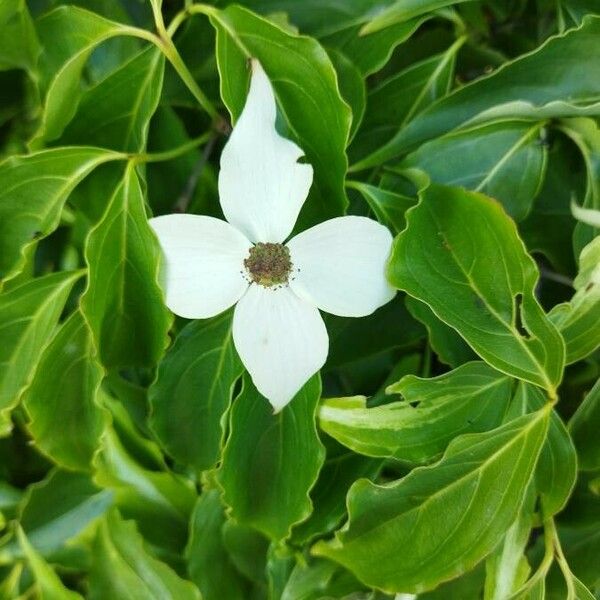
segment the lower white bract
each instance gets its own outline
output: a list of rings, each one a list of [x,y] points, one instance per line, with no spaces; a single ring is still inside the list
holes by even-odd
[[[228,222],[208,216],[174,214],[152,218],[150,223],[158,237],[166,262],[164,285],[167,305],[176,314],[190,319],[213,317],[236,303],[233,321],[233,339],[239,355],[257,388],[278,411],[289,402],[309,378],[323,366],[328,352],[328,335],[318,309],[338,315],[357,317],[368,315],[391,299],[395,292],[385,279],[385,265],[391,249],[392,236],[384,226],[368,218],[352,216],[331,219],[299,234],[287,242],[292,265],[287,282],[276,285],[262,285],[253,281],[244,264],[254,243],[283,244],[291,232],[312,183],[312,166],[296,162],[304,154],[297,145],[279,135],[275,129],[276,103],[271,84],[259,63],[254,60],[251,84],[245,107],[222,154],[219,181],[220,202]]]

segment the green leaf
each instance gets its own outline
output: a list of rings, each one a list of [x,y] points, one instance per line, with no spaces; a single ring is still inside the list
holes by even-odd
[[[409,121],[435,101],[448,93],[452,85],[456,55],[458,51],[464,43],[465,39],[460,37],[446,52],[429,57],[386,79],[369,92],[366,115],[352,148],[351,159],[355,160],[376,150],[390,140],[400,127],[404,127]]]
[[[370,458],[347,451],[341,445],[336,453],[328,452],[327,458],[320,472],[319,477],[310,495],[313,506],[313,511],[308,519],[295,526],[292,533],[291,543],[301,545],[306,544],[315,538],[331,532],[339,526],[346,514],[346,495],[351,485],[360,477],[374,478],[381,469],[382,461]]]
[[[569,430],[571,434],[577,450],[578,460],[580,469],[586,471],[594,471],[600,469],[600,444],[598,444],[597,436],[598,428],[600,425],[600,380],[598,380],[591,390],[587,393],[583,401],[569,421]]]
[[[593,241],[584,248],[581,254],[579,262],[579,273],[574,282],[575,293],[569,302],[556,305],[548,315],[565,340],[566,352],[566,364],[574,363],[592,354],[600,345],[600,327],[597,326],[600,321],[600,237],[596,237]]]
[[[164,305],[162,293],[157,281],[160,258],[160,249],[146,219],[144,199],[134,164],[128,163],[123,178],[113,192],[104,215],[98,224],[91,231],[87,240],[85,254],[89,270],[88,285],[81,301],[82,311],[92,330],[102,363],[108,368],[135,365],[150,366],[158,362],[166,346],[171,317]]]
[[[222,529],[223,544],[227,551],[232,562],[240,573],[250,580],[263,586],[266,581],[266,570],[267,555],[270,543],[264,536],[250,527],[241,525],[232,520],[226,520]]]
[[[300,215],[303,228],[343,213],[347,204],[344,188],[344,180],[347,164],[345,152],[351,124],[351,111],[340,95],[335,71],[327,54],[315,40],[286,32],[269,22],[238,6],[230,6],[222,11],[207,9],[212,23],[217,31],[217,58],[221,81],[221,95],[234,120],[239,116],[245,101],[248,78],[247,57],[257,57],[272,83],[283,114],[293,136],[306,154],[307,161],[314,167],[314,180],[311,193]]]
[[[18,526],[17,531],[17,535],[21,548],[35,579],[35,586],[41,598],[45,600],[76,600],[84,598],[79,594],[66,588],[58,576],[29,542],[22,529]]]
[[[23,392],[29,384],[39,362],[42,351],[51,338],[64,306],[74,284],[82,275],[81,271],[56,273],[32,280],[0,295],[0,435],[6,434],[10,429],[10,412],[18,403]]]
[[[98,445],[104,418],[95,400],[104,372],[97,362],[95,350],[92,345],[91,334],[80,312],[76,310],[62,326],[42,354],[32,382],[24,394],[23,401],[30,420],[27,427],[39,449],[63,467],[78,470],[90,470],[92,457]]]
[[[159,366],[157,378],[149,390],[149,398],[152,409],[150,421],[151,427],[168,453],[181,463],[192,466],[197,472],[210,469],[219,459],[224,439],[226,424],[225,416],[231,402],[234,384],[244,370],[234,348],[231,331],[232,315],[230,311],[211,320],[198,320],[190,323],[183,329]]]
[[[167,470],[165,466],[160,470],[142,465],[132,454],[132,448],[125,445],[113,427],[107,425],[101,440],[101,446],[94,459],[95,474],[94,481],[104,488],[114,490],[116,504],[123,515],[127,518],[135,518],[144,537],[150,542],[169,550],[174,553],[180,551],[185,543],[190,516],[196,497],[192,482]]]
[[[15,275],[23,268],[25,260],[24,252],[40,239],[55,230],[59,223],[61,212],[65,202],[72,190],[83,178],[99,165],[108,161],[122,158],[119,154],[102,149],[81,147],[76,147],[52,149],[25,156],[14,156],[0,163],[0,280],[9,279]]]
[[[329,399],[324,401],[319,411],[319,425],[329,435],[355,452],[375,457],[388,457],[416,464],[427,463],[438,457],[455,437],[462,434],[487,431],[501,424],[511,398],[511,379],[480,362],[471,362],[451,372],[432,379],[423,379],[409,375],[387,389],[388,393],[397,393],[403,395],[403,400],[368,409],[364,397]]]
[[[81,85],[82,71],[92,52],[99,44],[113,37],[126,34],[126,27],[118,23],[106,19],[94,13],[75,6],[61,6],[43,15],[36,23],[36,28],[44,49],[40,57],[40,85],[45,94],[44,108],[40,125],[30,146],[35,149],[41,147],[45,142],[58,138],[75,113],[82,93]],[[60,40],[60,45],[55,40]]]
[[[530,571],[530,567],[525,556],[525,552],[534,524],[534,508],[535,495],[527,490],[525,501],[517,518],[506,533],[501,543],[486,560],[486,572],[484,600],[504,600],[511,597],[526,581]]]
[[[186,550],[190,578],[194,581],[202,593],[202,599],[207,600],[243,600],[248,597],[248,590],[246,584],[233,564],[223,543],[222,530],[226,521],[218,490],[206,490],[199,498],[192,514],[189,540]]]
[[[19,521],[29,541],[37,551],[45,557],[49,557],[62,548],[66,542],[80,533],[105,512],[112,502],[113,496],[111,491],[94,486],[87,475],[65,471],[53,470],[44,480],[29,487],[23,501],[19,516]],[[0,548],[0,563],[4,564],[7,558],[19,558],[23,556],[23,551],[17,540],[12,540]]]
[[[155,600],[159,598],[175,598],[179,600],[200,599],[200,593],[191,582],[183,580],[168,566],[151,555],[133,522],[124,521],[117,510],[111,510],[100,523],[94,545],[94,559],[90,573],[89,586],[89,599],[103,600],[110,598],[134,598],[138,600]]]
[[[476,360],[477,356],[470,347],[457,332],[457,331],[440,320],[426,303],[420,301],[410,296],[406,296],[405,302],[408,310],[413,317],[423,323],[427,329],[430,346],[438,356],[442,362],[454,368],[472,360]]]
[[[399,168],[417,168],[425,171],[434,182],[479,191],[500,201],[508,213],[516,220],[521,220],[527,216],[540,189],[545,173],[547,153],[545,146],[542,142],[543,124],[523,121],[499,121],[448,134],[426,143],[400,163]]]
[[[393,231],[398,233],[404,229],[406,224],[405,214],[416,202],[414,198],[406,196],[365,183],[357,181],[348,181],[347,187],[357,190],[362,196],[367,203],[379,222],[383,224]]]
[[[153,46],[141,52],[82,95],[77,111],[62,135],[60,143],[66,145],[76,145],[81,143],[129,152],[140,152],[145,149],[150,119],[158,106],[162,88],[164,69],[164,54]]]
[[[258,392],[249,379],[245,377],[242,391],[234,403],[230,415],[230,435],[223,453],[222,465],[219,471],[219,482],[223,489],[225,502],[231,509],[231,514],[239,523],[251,526],[275,540],[282,540],[289,536],[291,527],[310,516],[312,506],[308,495],[316,480],[326,454],[318,436],[314,420],[321,389],[319,380],[316,376],[310,379],[290,403],[280,413],[274,414],[268,403]]]
[[[25,0],[4,0],[0,5],[0,29],[2,33],[0,40],[0,71],[16,68],[26,69],[32,76],[36,70],[37,60],[41,50],[31,18]]]
[[[349,521],[332,542],[319,542],[313,549],[313,553],[331,558],[347,567],[363,582],[388,592],[421,593],[470,569],[496,546],[517,516],[525,490],[532,475],[548,424],[548,410],[520,418],[490,432],[460,436],[452,442],[440,462],[432,466],[415,469],[402,480],[386,485],[376,485],[362,479],[354,485],[348,496]]]
[[[534,51],[507,63],[491,75],[474,81],[435,103],[398,132],[391,141],[352,168],[356,170],[380,164],[417,146],[423,142],[470,123],[474,120],[496,120],[502,117],[546,118],[600,113],[597,90],[600,86],[600,49],[597,40],[600,30],[600,18],[590,16],[583,23],[581,27],[551,38]],[[539,73],[545,73],[543,78],[538,78]]]
[[[427,304],[440,319],[457,330],[475,351],[495,369],[545,388],[551,396],[556,396],[556,387],[561,380],[564,361],[564,342],[553,324],[547,318],[533,293],[539,275],[533,259],[527,254],[514,225],[498,204],[483,195],[454,188],[432,185],[422,193],[421,202],[407,214],[408,228],[396,239],[388,275],[392,284]]]
[[[558,413],[554,409],[551,414],[547,435],[536,467],[535,480],[535,486],[540,497],[543,516],[546,520],[562,510],[566,504],[573,490],[577,477],[577,452],[571,437]],[[522,412],[530,412],[539,410],[547,403],[544,393],[540,389],[520,381],[513,400],[513,407],[521,407]]]
[[[405,21],[429,12],[471,0],[397,0],[395,2],[380,13],[363,27],[360,32],[361,35],[366,35]]]

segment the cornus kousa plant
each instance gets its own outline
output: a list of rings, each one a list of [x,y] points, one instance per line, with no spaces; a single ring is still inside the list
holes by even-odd
[[[327,331],[317,309],[342,316],[358,317],[370,314],[393,297],[395,292],[385,278],[385,263],[391,251],[392,235],[383,225],[364,217],[347,216],[329,220],[295,236],[286,243],[311,184],[313,172],[310,165],[297,162],[303,153],[296,144],[281,137],[275,129],[276,105],[271,86],[259,62],[254,60],[249,94],[244,108],[223,151],[219,176],[219,192],[221,207],[229,223],[207,216],[172,214],[150,220],[166,257],[166,302],[173,312],[188,319],[213,317],[237,302],[232,325],[234,346],[258,389],[278,411],[289,402],[307,380],[325,364],[328,347]]]
[[[60,600],[592,600],[600,597],[600,170],[600,9],[595,0],[305,0],[223,0],[201,3],[188,0],[0,0],[0,600],[33,598]]]

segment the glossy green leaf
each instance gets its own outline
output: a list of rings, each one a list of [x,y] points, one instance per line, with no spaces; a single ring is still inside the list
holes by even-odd
[[[0,40],[0,71],[16,68],[22,68],[34,74],[36,69],[38,56],[40,52],[40,47],[30,14],[25,0],[3,0],[0,4],[0,29],[2,33]]]
[[[423,192],[419,205],[408,212],[408,227],[396,240],[389,271],[392,284],[427,304],[440,319],[457,330],[475,351],[493,367],[510,375],[541,386],[554,396],[562,375],[564,360],[564,341],[543,311],[533,293],[539,275],[533,259],[527,254],[514,225],[498,204],[483,195],[454,188],[432,185]],[[469,229],[463,228],[468,221]]]
[[[517,518],[506,533],[501,543],[486,560],[486,572],[484,600],[503,600],[508,598],[524,584],[530,572],[529,564],[525,556],[526,549],[534,523],[534,507],[535,495],[527,491],[525,501]]]
[[[363,35],[375,32],[393,25],[399,23],[403,22],[431,11],[437,10],[448,6],[465,2],[471,0],[397,0],[379,14],[362,28],[360,33]]]
[[[92,330],[102,363],[107,367],[117,367],[129,365],[153,365],[158,361],[164,351],[171,322],[171,317],[164,305],[162,293],[157,280],[160,260],[160,249],[147,221],[144,199],[136,170],[132,163],[128,163],[123,177],[109,199],[106,211],[99,223],[91,231],[87,240],[85,255],[89,270],[88,285],[81,301],[82,311]]]
[[[23,553],[26,558],[35,580],[35,587],[40,597],[49,600],[76,600],[84,598],[81,595],[65,587],[58,576],[51,567],[29,542],[26,537],[21,528],[17,528],[17,536]]]
[[[225,416],[231,402],[234,386],[243,369],[233,345],[231,325],[232,313],[228,312],[213,319],[193,321],[183,329],[159,366],[157,378],[149,391],[149,398],[152,409],[150,422],[153,430],[168,453],[183,464],[192,465],[198,472],[212,468],[220,456],[226,427]]]
[[[244,380],[242,391],[234,403],[230,415],[230,435],[224,450],[222,462],[219,472],[219,482],[223,490],[225,503],[230,507],[232,516],[241,524],[250,525],[275,540],[281,540],[289,536],[291,527],[309,516],[312,508],[308,494],[315,483],[326,454],[318,436],[314,420],[321,389],[319,378],[315,376],[309,380],[288,405],[278,413],[274,415],[269,404],[257,391],[247,376]]]
[[[577,477],[577,454],[573,441],[562,420],[558,413],[554,409],[551,414],[547,435],[536,467],[535,480],[535,488],[540,497],[542,511],[544,520],[560,512],[566,504],[573,490]],[[547,402],[543,392],[539,388],[520,382],[516,390],[513,404],[522,406],[524,411],[532,412],[541,409]]]
[[[597,104],[597,90],[600,84],[600,51],[597,41],[600,30],[600,17],[588,17],[580,27],[550,39],[536,50],[507,63],[487,77],[479,79],[459,89],[432,105],[397,133],[391,141],[354,167],[358,169],[382,163],[411,149],[423,142],[465,125],[474,120],[493,120],[503,117],[517,118],[522,117],[547,118],[557,116],[575,116],[581,114],[598,114],[600,110]]]
[[[75,115],[66,128],[60,140],[60,144],[75,145],[84,142],[91,145],[129,152],[140,152],[145,149],[150,119],[156,110],[160,97],[162,87],[165,58],[160,50],[150,47],[134,57],[95,86],[87,90],[82,96]]]
[[[0,294],[0,435],[8,433],[10,429],[9,413],[18,403],[23,392],[30,382],[39,362],[42,352],[52,335],[68,297],[75,283],[82,275],[82,271],[56,273],[34,279],[7,292]]]
[[[360,192],[379,222],[385,225],[392,231],[398,233],[404,229],[406,224],[405,214],[408,209],[415,205],[416,201],[414,198],[407,196],[362,182],[354,181],[349,181],[347,186]]]
[[[0,280],[9,279],[18,273],[24,266],[24,252],[38,240],[55,230],[59,223],[61,212],[67,198],[76,185],[98,165],[121,157],[116,153],[96,148],[72,147],[48,150],[25,156],[14,156],[0,163]]]
[[[323,402],[319,411],[319,425],[326,433],[355,452],[375,457],[387,457],[418,464],[427,463],[439,456],[457,435],[487,431],[501,424],[511,398],[511,379],[480,362],[471,362],[451,372],[432,379],[423,379],[408,375],[387,389],[388,393],[402,394],[403,400],[368,409],[364,397],[329,399]]]
[[[228,520],[223,523],[222,534],[223,543],[232,562],[240,573],[253,582],[263,586],[266,580],[266,564],[270,543],[266,538],[251,527],[241,525],[232,520]]]
[[[548,410],[520,418],[490,432],[460,436],[452,442],[441,461],[433,466],[418,468],[399,481],[386,485],[376,485],[361,479],[354,485],[348,496],[349,521],[332,542],[320,542],[313,549],[314,553],[328,557],[351,569],[363,582],[389,592],[421,593],[470,569],[495,547],[517,516],[526,487],[532,475],[548,424]]]
[[[221,502],[220,493],[216,490],[207,490],[199,497],[191,517],[190,536],[186,551],[189,574],[200,590],[204,600],[221,600],[226,598],[233,600],[244,600],[247,596],[247,586],[234,566],[224,545],[222,531],[225,520],[224,508]]]
[[[97,361],[89,329],[80,312],[76,311],[64,323],[44,351],[32,381],[24,394],[23,401],[30,420],[28,428],[38,448],[63,467],[79,470],[90,470],[92,455],[97,448],[103,423],[103,415],[96,401],[97,392],[103,377],[103,371]]]
[[[304,544],[332,531],[339,526],[346,514],[346,496],[349,489],[356,480],[364,477],[374,479],[381,469],[383,461],[348,452],[340,445],[338,453],[328,450],[328,454],[317,481],[310,494],[313,507],[313,511],[308,519],[293,527],[291,542],[297,544]]]
[[[442,362],[455,368],[465,363],[478,358],[471,348],[457,332],[457,331],[439,319],[427,304],[418,300],[408,295],[405,300],[407,308],[411,315],[425,325],[428,333],[429,344]]]
[[[357,66],[364,76],[368,76],[382,69],[389,60],[395,48],[410,38],[424,22],[430,19],[428,15],[393,25],[381,31],[365,35],[359,35],[360,24],[350,29],[345,29],[327,36],[324,41],[328,46],[333,46],[343,53]]]
[[[448,93],[452,85],[456,55],[465,40],[461,37],[446,52],[428,58],[385,80],[369,92],[365,117],[351,152],[351,159],[355,160],[376,150],[392,138],[397,131],[428,106]]]
[[[579,272],[574,282],[575,293],[569,302],[556,305],[548,315],[565,340],[567,364],[574,363],[588,356],[600,346],[600,327],[597,326],[600,321],[600,237],[596,237],[593,241],[584,248],[581,254],[579,264]]]
[[[569,429],[578,453],[579,468],[586,471],[592,471],[600,469],[600,444],[598,444],[597,436],[598,428],[600,424],[600,379],[586,395],[583,401],[569,422]]]
[[[112,491],[96,487],[85,474],[54,470],[42,481],[30,486],[24,499],[19,516],[19,522],[32,546],[44,557],[49,557],[63,547],[65,543],[80,533],[107,510],[113,499]],[[0,563],[4,563],[8,558],[23,557],[23,552],[18,540],[14,539],[0,547]]]
[[[238,6],[231,6],[222,11],[209,11],[211,20],[217,31],[217,57],[221,81],[221,95],[234,120],[238,117],[245,102],[248,78],[247,57],[257,57],[273,84],[283,114],[293,136],[306,154],[307,161],[314,167],[314,179],[312,189],[300,217],[304,226],[342,214],[347,203],[343,185],[347,164],[345,152],[351,124],[351,111],[340,95],[334,68],[325,51],[313,39],[288,33],[267,21]]]
[[[89,598],[99,600],[109,598],[133,598],[141,600],[155,600],[159,598],[169,598],[185,600],[191,599],[199,600],[201,596],[199,592],[191,582],[183,580],[169,566],[155,558],[147,548],[134,523],[124,520],[116,510],[111,510],[100,523],[94,545],[94,560],[90,574],[89,587]]]
[[[178,552],[183,548],[187,535],[189,519],[196,497],[191,481],[170,471],[163,464],[161,470],[151,465],[140,464],[139,457],[133,455],[130,441],[127,447],[116,431],[116,427],[107,426],[101,439],[101,446],[94,459],[95,474],[94,479],[95,483],[108,490],[113,490],[116,504],[125,518],[134,518],[142,534],[151,542],[173,552]]]
[[[479,191],[500,201],[508,213],[517,220],[521,220],[527,216],[539,191],[545,174],[546,160],[546,149],[543,143],[543,123],[534,123],[523,121],[500,121],[445,135],[426,143],[400,163],[400,168],[416,168],[424,170],[434,182]]]
[[[39,148],[44,142],[58,138],[75,113],[81,93],[81,78],[84,67],[94,49],[103,42],[115,36],[125,34],[126,28],[122,25],[104,18],[97,14],[76,6],[61,6],[41,16],[35,26],[44,48],[40,58],[40,85],[45,94],[43,114],[39,128],[30,144],[34,148]],[[60,39],[61,43],[57,44],[56,39]]]

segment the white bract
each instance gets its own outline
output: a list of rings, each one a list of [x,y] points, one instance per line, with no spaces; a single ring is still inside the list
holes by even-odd
[[[233,320],[233,340],[238,353],[257,388],[278,411],[290,401],[309,378],[323,366],[328,353],[328,335],[318,309],[337,315],[355,317],[368,315],[391,299],[395,294],[385,277],[385,264],[391,249],[392,237],[387,228],[368,218],[353,216],[335,218],[308,229],[287,241],[312,184],[313,168],[297,161],[304,154],[297,145],[279,135],[275,128],[276,102],[270,82],[259,63],[252,60],[253,70],[249,94],[244,108],[222,153],[219,180],[220,202],[227,222],[208,216],[173,214],[154,218],[149,221],[157,235],[165,258],[164,285],[167,305],[175,314],[192,319],[213,317],[236,303]]]

